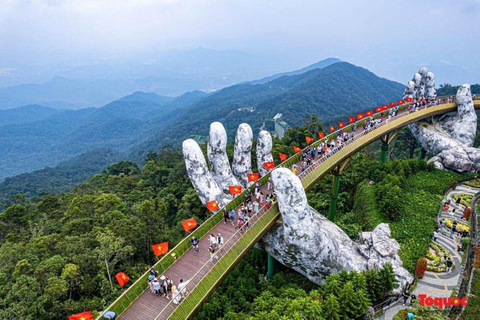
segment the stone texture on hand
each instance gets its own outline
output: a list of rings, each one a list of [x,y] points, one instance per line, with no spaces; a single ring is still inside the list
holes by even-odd
[[[271,135],[268,131],[262,130],[259,134],[257,142],[256,151],[257,160],[258,166],[258,170],[261,176],[266,175],[269,171],[262,165],[266,162],[273,162],[272,149],[273,144]]]
[[[434,117],[428,121],[422,121],[409,125],[410,130],[421,145],[428,153],[437,155],[429,160],[439,169],[451,170],[461,172],[478,172],[480,168],[480,150],[472,147],[475,139],[477,122],[477,117],[475,111],[471,93],[470,85],[464,84],[458,90],[456,97],[458,107],[456,115],[446,115]],[[436,93],[434,89],[434,75],[423,67],[420,70],[407,85],[404,93],[404,97],[411,97],[418,101],[422,98],[430,99],[436,97]]]
[[[286,266],[291,268],[301,273],[317,284],[321,284],[330,273],[337,273],[344,269],[361,271],[367,269],[381,267],[387,262],[391,262],[398,280],[403,284],[412,281],[412,276],[402,267],[402,262],[398,255],[399,245],[395,240],[390,238],[390,230],[388,224],[381,224],[371,232],[362,232],[359,243],[352,241],[338,226],[321,215],[308,205],[306,195],[299,178],[286,168],[277,168],[271,174],[283,222],[270,230],[263,238],[261,244],[269,254]]]
[[[229,193],[229,186],[233,186],[240,185],[245,188],[250,185],[247,174],[251,173],[251,153],[253,138],[252,128],[247,124],[240,124],[237,133],[235,141],[233,165],[231,170],[229,161],[226,153],[227,139],[227,135],[224,126],[219,122],[213,122],[210,127],[210,134],[207,146],[207,152],[210,166],[208,167],[203,154],[197,142],[191,139],[184,140],[182,147],[186,165],[187,173],[200,199],[204,205],[209,201],[215,200],[219,206],[221,208],[234,198]],[[266,161],[274,161],[271,154],[272,142],[270,133],[265,134],[263,130],[257,139],[257,146],[260,146],[261,151],[257,151],[257,156],[260,155],[262,159],[271,159]],[[257,161],[259,172],[264,172],[266,173],[262,162]]]

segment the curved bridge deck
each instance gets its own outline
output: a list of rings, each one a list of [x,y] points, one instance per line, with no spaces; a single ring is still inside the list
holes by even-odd
[[[220,232],[224,238],[226,244],[216,253],[216,258],[211,261],[208,252],[208,237],[202,238],[200,242],[200,253],[195,253],[191,249],[177,260],[164,274],[170,277],[178,285],[179,279],[192,279],[187,288],[191,291],[179,305],[173,304],[171,300],[161,297],[157,297],[147,288],[118,318],[123,320],[176,319],[187,319],[192,317],[202,304],[255,243],[273,226],[280,215],[277,203],[269,209],[262,207],[258,213],[251,217],[249,230],[235,230],[231,224],[218,223],[207,235],[211,233],[216,235]],[[346,142],[341,149],[327,159],[317,159],[303,172],[299,174],[304,188],[308,190],[320,179],[330,172],[337,166],[367,145],[393,131],[411,123],[433,116],[455,111],[456,103],[447,103],[429,107],[409,114],[404,111],[390,119],[388,123],[384,122],[369,132],[363,132],[363,128],[358,128],[355,138]],[[475,100],[475,108],[480,108],[480,101]],[[263,186],[264,194],[269,193]]]

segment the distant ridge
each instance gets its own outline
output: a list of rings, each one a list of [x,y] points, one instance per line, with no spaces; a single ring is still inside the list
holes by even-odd
[[[331,65],[335,63],[342,62],[344,62],[342,60],[335,58],[328,58],[315,63],[301,69],[296,70],[288,72],[281,73],[266,77],[258,80],[250,81],[247,83],[254,84],[264,84],[284,76],[290,76],[302,74],[315,69],[321,69]]]
[[[31,122],[38,121],[48,118],[49,116],[62,112],[53,108],[47,107],[40,105],[26,105],[21,107],[10,109],[0,110],[0,126],[4,125],[19,124]]]

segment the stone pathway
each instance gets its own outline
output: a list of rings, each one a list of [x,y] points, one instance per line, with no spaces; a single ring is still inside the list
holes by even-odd
[[[418,298],[418,294],[425,294],[436,297],[450,297],[453,289],[456,288],[459,278],[462,266],[461,265],[461,256],[457,251],[457,240],[450,238],[450,229],[447,228],[447,233],[443,234],[439,234],[436,242],[441,245],[450,252],[456,268],[450,272],[452,273],[440,272],[439,273],[427,271],[423,279],[418,280],[417,286],[411,293],[415,294]],[[452,191],[447,195],[447,199],[451,199],[450,211],[448,212],[443,211],[441,217],[443,219],[456,219],[457,221],[461,221],[465,207],[461,205],[457,207],[452,195],[460,193],[475,195],[474,194],[480,191],[480,189],[471,187],[464,185],[459,185],[456,189]],[[377,319],[386,320],[391,320],[399,310],[406,308],[403,304],[403,299],[386,310],[384,314]],[[457,209],[453,215],[452,214],[453,209]],[[410,301],[406,303],[409,305]]]

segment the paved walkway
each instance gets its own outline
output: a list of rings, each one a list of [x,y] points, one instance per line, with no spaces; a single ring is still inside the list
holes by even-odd
[[[461,256],[457,251],[457,240],[450,238],[450,229],[447,228],[447,234],[439,234],[436,242],[441,245],[450,252],[453,261],[455,265],[455,269],[451,273],[441,272],[433,272],[427,271],[423,279],[418,280],[417,286],[411,294],[416,294],[417,298],[419,294],[425,294],[437,297],[450,297],[453,289],[457,287],[458,282],[462,266],[461,265]],[[474,194],[480,191],[480,189],[471,187],[464,185],[460,185],[454,190],[449,192],[446,199],[451,199],[450,211],[448,212],[443,211],[441,217],[443,219],[454,219],[460,222],[462,218],[465,207],[461,205],[457,206],[452,196],[459,193],[475,195]],[[394,316],[399,310],[406,308],[403,304],[403,300],[401,300],[385,311],[385,313],[379,319],[392,320]],[[452,214],[453,209],[457,209],[453,215]],[[409,305],[410,301],[406,303]]]

